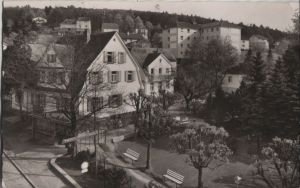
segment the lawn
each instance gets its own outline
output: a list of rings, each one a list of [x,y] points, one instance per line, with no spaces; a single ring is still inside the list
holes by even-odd
[[[167,169],[173,170],[185,176],[183,187],[187,188],[196,187],[197,183],[197,179],[198,173],[196,169],[191,166],[186,162],[187,158],[187,155],[180,154],[169,151],[169,146],[168,137],[164,137],[157,140],[153,145],[151,152],[151,157],[152,168],[153,172],[160,176],[166,173]],[[234,156],[234,163],[233,161],[223,165],[215,169],[204,169],[204,173],[203,177],[204,185],[210,188],[216,188],[237,187],[234,183],[234,178],[237,174],[246,180],[238,187],[243,188],[265,187],[259,183],[258,185],[249,178],[255,169],[254,166],[248,163],[242,162],[239,160],[241,157]],[[139,140],[135,141],[131,140],[120,142],[117,146],[117,151],[121,156],[121,153],[125,152],[128,147],[140,153],[141,155],[139,161],[135,163],[136,166],[141,167],[145,166],[146,162],[146,145],[143,141]]]

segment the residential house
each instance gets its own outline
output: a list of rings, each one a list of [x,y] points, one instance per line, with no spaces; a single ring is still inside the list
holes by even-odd
[[[246,74],[245,75],[246,67],[242,64],[240,64],[236,66],[231,68],[227,73],[224,78],[222,84],[222,89],[225,91],[223,92],[230,93],[235,92],[240,86],[242,81]]]
[[[151,43],[147,40],[140,34],[129,33],[125,34],[127,33],[120,33],[120,35],[122,39],[125,43],[128,48],[130,49],[135,47],[146,48],[150,47],[151,45]]]
[[[269,43],[266,37],[259,35],[254,35],[249,38],[250,49],[254,51],[268,51],[269,49]]]
[[[101,30],[101,32],[110,32],[115,31],[119,32],[119,25],[115,23],[102,23]]]
[[[29,104],[24,110],[31,111],[36,108],[38,112],[49,113],[58,113],[62,109],[64,104],[70,100],[70,93],[66,91],[71,75],[76,76],[76,91],[82,95],[78,109],[79,114],[86,115],[92,113],[92,105],[95,104],[97,108],[104,108],[96,114],[98,118],[101,118],[117,114],[121,114],[134,111],[133,107],[125,103],[124,100],[129,100],[129,94],[143,88],[142,80],[140,75],[141,69],[139,65],[132,56],[117,32],[106,32],[91,36],[91,40],[87,40],[87,44],[70,47],[70,44],[51,44],[47,46],[43,44],[34,44],[30,45],[32,52],[32,60],[39,63],[37,66],[40,73],[38,86],[36,90],[30,90],[23,93],[22,102],[15,97],[13,108],[18,108],[18,103]],[[75,52],[75,47],[81,46]]]
[[[189,51],[193,41],[199,36],[199,32],[198,31],[200,27],[200,25],[187,23],[188,22],[177,22],[176,25],[162,31],[162,48],[166,48],[171,49],[176,58],[185,58],[189,57],[188,52]]]
[[[65,19],[61,24],[60,22],[60,26],[58,29],[58,34],[62,36],[66,34],[82,34],[85,32],[91,34],[92,29],[91,25],[91,21],[89,18],[85,17],[79,17],[77,20],[73,19]]]
[[[241,27],[235,24],[230,23],[225,21],[219,21],[221,22],[216,22],[204,24],[201,25],[200,31],[200,35],[201,39],[205,42],[207,42],[212,39],[219,39],[224,40],[230,42],[231,45],[236,48],[237,52],[239,52],[240,54],[241,48]]]
[[[42,17],[36,17],[32,19],[32,22],[36,23],[37,25],[41,25],[47,23],[47,19],[46,19]]]
[[[136,58],[137,62],[139,62],[143,69],[144,73],[143,81],[146,95],[150,95],[153,94],[157,95],[158,94],[160,90],[165,90],[172,93],[174,92],[174,78],[176,71],[176,60],[177,59],[173,58],[168,59],[165,54],[168,54],[166,53],[157,51],[153,51],[145,49],[141,48],[136,48],[132,49],[132,55]]]

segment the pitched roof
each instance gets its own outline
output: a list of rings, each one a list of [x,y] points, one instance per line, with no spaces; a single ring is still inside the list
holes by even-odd
[[[153,52],[155,53],[152,53],[148,54],[144,61],[142,65],[143,68],[147,68],[155,59],[161,55],[161,53]]]
[[[201,24],[201,28],[204,28],[217,27],[217,26],[222,27],[237,28],[241,28],[239,25],[231,23],[227,21],[220,21],[216,22],[208,23],[205,24]]]
[[[195,29],[199,29],[200,27],[200,25],[198,24],[194,24],[186,22],[183,22],[177,21],[175,27],[180,28],[186,28]]]
[[[254,35],[253,35],[249,38],[255,37],[262,40],[267,40],[267,38],[261,35],[256,34]]]
[[[135,33],[128,34],[124,33],[121,33],[119,34],[122,39],[125,40],[129,40],[127,39],[132,40],[144,40],[144,38],[141,34]]]
[[[74,53],[74,49],[70,46],[59,44],[41,44],[35,43],[33,44],[29,44],[29,46],[31,50],[31,60],[40,63],[37,65],[41,66],[52,67],[60,67],[71,68],[73,63],[72,61],[72,57]],[[47,55],[45,55],[49,52],[53,53],[51,54],[56,54],[59,61],[59,62],[51,64],[47,62]]]
[[[119,25],[115,23],[102,23],[102,29],[119,29]]]
[[[81,21],[90,21],[90,18],[88,17],[80,17],[76,20]]]
[[[66,19],[60,24],[76,24],[76,20],[74,19]]]

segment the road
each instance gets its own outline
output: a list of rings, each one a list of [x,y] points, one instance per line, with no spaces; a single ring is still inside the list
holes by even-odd
[[[69,187],[51,170],[49,168],[48,164],[49,160],[57,155],[66,153],[66,149],[63,147],[46,145],[42,144],[38,144],[31,141],[31,133],[27,126],[14,123],[5,123],[6,127],[4,129],[4,147],[8,154],[22,170],[35,185],[40,188],[65,188]],[[4,176],[9,176],[10,167],[7,163],[4,169]],[[24,186],[18,186],[23,187]]]

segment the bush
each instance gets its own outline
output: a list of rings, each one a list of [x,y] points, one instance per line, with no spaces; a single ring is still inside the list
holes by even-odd
[[[131,178],[129,177],[124,169],[120,168],[113,167],[113,168],[106,169],[101,172],[100,179],[104,181],[105,180],[106,187],[109,188],[133,188]]]
[[[78,161],[79,161],[80,164],[85,161],[89,161],[91,157],[90,151],[88,150],[86,151],[81,151],[76,155],[75,159]]]

